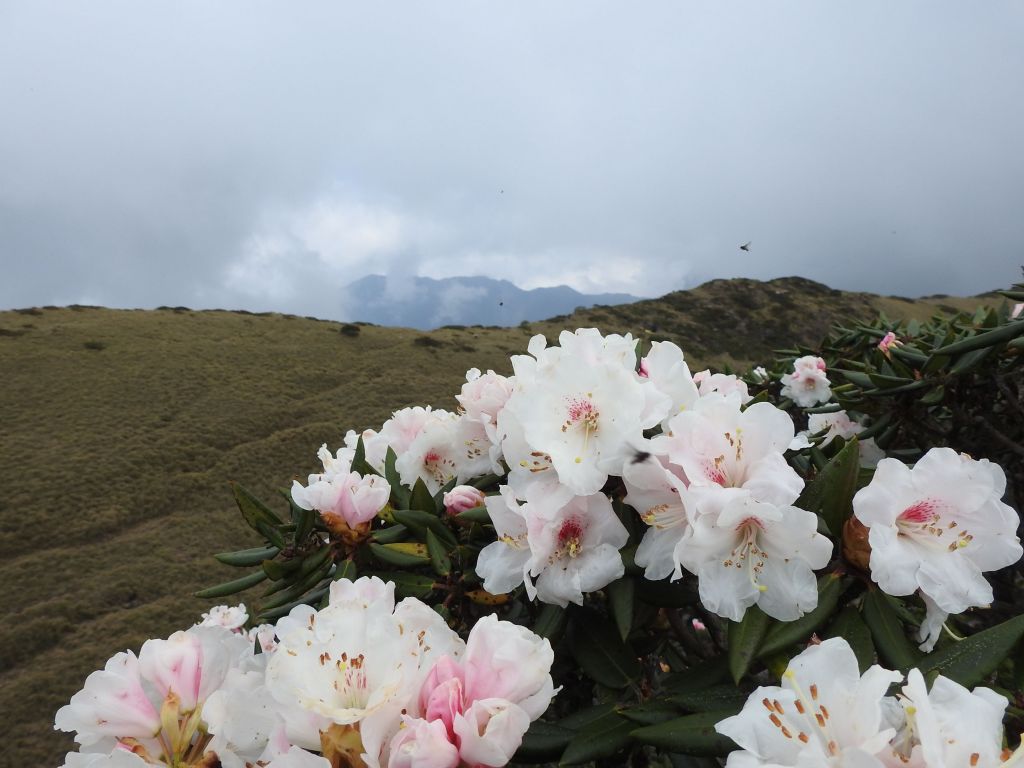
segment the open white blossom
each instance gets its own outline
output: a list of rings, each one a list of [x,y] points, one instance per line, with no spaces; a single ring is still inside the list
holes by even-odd
[[[328,606],[319,611],[302,604],[277,623],[279,646],[267,664],[266,686],[279,706],[291,743],[306,749],[320,749],[320,734],[334,726],[358,725],[364,760],[376,766],[381,753],[400,726],[402,712],[421,685],[434,661],[442,655],[460,656],[465,645],[435,612],[413,599],[394,606],[394,584],[364,577],[354,582],[342,579],[332,584]]]
[[[245,604],[241,603],[233,607],[225,605],[214,606],[207,612],[202,613],[202,619],[199,625],[208,626],[220,626],[230,630],[238,630],[242,628],[248,619],[248,613]]]
[[[826,431],[820,447],[826,446],[838,437],[848,440],[864,431],[864,426],[850,418],[845,409],[831,413],[813,414],[808,415],[808,430],[801,434],[808,435],[816,434]],[[858,445],[861,465],[867,467],[875,467],[885,454],[872,438],[858,439]]]
[[[669,418],[693,405],[700,395],[696,384],[685,361],[683,351],[672,342],[662,342],[656,341],[651,344],[649,352],[640,362],[639,375],[648,379],[656,390],[663,394],[667,399],[669,404],[661,426],[667,430]]]
[[[575,496],[566,504],[555,498],[543,496],[528,500],[523,509],[527,525],[527,540],[530,547],[529,574],[536,578],[536,586],[527,579],[526,586],[528,596],[565,607],[570,601],[582,605],[584,593],[596,591],[623,575],[624,567],[619,551],[628,541],[628,532],[616,515],[607,496],[598,493],[588,496]]]
[[[921,638],[929,649],[937,637],[936,625],[948,614],[959,613],[971,607],[987,606],[992,601],[992,590],[982,573],[1014,564],[1023,553],[1016,531],[1020,519],[1014,511],[1000,500],[1005,490],[1005,476],[1001,468],[986,460],[976,460],[947,448],[932,448],[912,469],[896,459],[882,459],[870,484],[858,492],[853,500],[854,514],[869,530],[871,577],[885,593],[898,596],[908,595],[918,590],[935,605]]]
[[[900,700],[907,719],[893,746],[900,761],[894,764],[915,768],[969,766],[973,768],[997,768],[1010,765],[1010,757],[1002,748],[1004,715],[1008,702],[1006,698],[985,687],[978,687],[972,692],[954,681],[940,675],[933,681],[930,692],[919,669],[911,669]],[[1024,758],[1024,746],[1018,749],[1017,759]]]
[[[886,764],[880,756],[889,752],[889,742],[897,733],[886,718],[883,700],[890,685],[902,679],[901,674],[873,666],[861,677],[855,655],[845,639],[833,638],[808,648],[792,660],[782,677],[781,686],[761,686],[752,693],[740,713],[718,723],[716,730],[732,739],[742,749],[729,753],[726,768],[752,768],[756,766],[789,766],[796,768],[883,768]]]
[[[790,505],[798,498],[803,488],[803,481],[786,461],[783,455],[794,438],[794,425],[789,415],[769,403],[756,403],[743,410],[738,397],[713,393],[699,399],[692,408],[677,415],[670,421],[671,433],[652,440],[657,453],[667,456],[670,462],[681,469],[691,487],[726,489],[743,489],[755,499],[777,505]]]
[[[559,481],[575,494],[583,496],[598,492],[611,474],[621,474],[624,463],[634,450],[645,443],[643,430],[656,426],[664,417],[668,401],[635,371],[635,342],[629,337],[603,337],[592,329],[560,336],[561,347],[546,348],[543,336],[533,338],[530,347],[533,357],[517,356],[512,359],[516,375],[514,390],[497,419],[505,459],[518,478],[553,469]],[[516,477],[509,480],[523,496],[526,488]],[[663,411],[651,407],[651,402],[662,402]]]
[[[485,498],[485,505],[497,536],[497,540],[487,545],[479,554],[476,566],[477,573],[483,580],[484,589],[493,594],[507,593],[519,586],[528,576],[531,552],[527,537],[527,525],[525,515],[511,487],[502,485],[499,495]]]
[[[323,473],[309,475],[306,487],[294,480],[291,492],[292,499],[300,508],[319,511],[326,524],[352,528],[371,521],[389,500],[391,490],[386,480],[378,475],[363,476],[351,470],[351,451],[346,448],[340,449],[334,457],[325,445],[321,445],[318,455],[324,467]]]
[[[698,513],[691,522],[691,535],[675,552],[682,566],[698,576],[701,602],[711,611],[738,622],[749,607],[756,604],[765,613],[782,621],[792,621],[816,607],[818,599],[817,581],[813,571],[828,564],[832,551],[831,540],[817,532],[818,516],[804,510],[757,501],[743,492],[711,493],[696,491]]]
[[[658,580],[673,575],[680,577],[680,556],[675,549],[684,546],[690,531],[690,507],[694,502],[690,497],[682,470],[670,464],[662,457],[649,456],[646,460],[628,463],[624,469],[623,479],[627,492],[624,502],[636,510],[642,520],[649,526],[635,554],[635,563],[644,568],[647,579]]]
[[[825,361],[821,357],[805,356],[796,360],[794,364],[794,371],[781,377],[782,388],[781,395],[789,398],[798,405],[805,408],[828,402],[831,398],[830,382],[827,377]]]

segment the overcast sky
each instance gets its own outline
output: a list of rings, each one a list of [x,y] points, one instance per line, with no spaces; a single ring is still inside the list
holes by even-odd
[[[1013,282],[1024,259],[1024,9],[1020,2],[771,2],[423,1],[184,2],[0,0],[0,308],[77,302],[129,307],[168,305],[268,309],[345,319],[339,287],[368,273],[495,276],[528,288],[565,283],[583,291],[657,295],[716,277],[803,275],[837,287],[906,295],[975,293]]]

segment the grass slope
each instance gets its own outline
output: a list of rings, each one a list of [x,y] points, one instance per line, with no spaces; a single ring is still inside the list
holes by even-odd
[[[0,635],[0,705],[6,746],[0,766],[59,765],[72,740],[51,730],[53,714],[111,654],[188,625],[211,603],[189,597],[194,590],[237,574],[212,560],[211,553],[260,544],[234,511],[227,482],[237,480],[267,499],[294,474],[316,470],[315,450],[324,442],[336,448],[346,429],[380,425],[397,407],[427,403],[449,408],[469,366],[509,373],[508,355],[523,352],[533,332],[555,338],[562,327],[598,326],[605,332],[629,330],[678,341],[695,362],[740,363],[764,358],[772,347],[820,338],[832,317],[847,313],[926,316],[938,308],[935,302],[915,302],[836,292],[808,281],[792,279],[768,282],[724,281],[628,306],[593,308],[564,318],[512,328],[447,328],[428,333],[403,329],[348,325],[289,316],[190,310],[129,311],[74,307],[0,312],[0,572],[7,617]],[[951,307],[974,307],[978,300],[941,299]]]

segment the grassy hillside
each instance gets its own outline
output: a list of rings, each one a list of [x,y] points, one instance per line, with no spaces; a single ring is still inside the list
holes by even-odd
[[[0,313],[0,574],[7,616],[0,634],[0,708],[6,745],[0,766],[57,765],[72,741],[52,731],[52,715],[111,654],[189,624],[209,603],[188,597],[193,590],[233,575],[209,556],[215,552],[258,544],[234,510],[227,483],[237,480],[265,497],[316,466],[315,451],[324,442],[336,447],[346,429],[379,425],[396,408],[425,402],[449,408],[469,366],[508,372],[508,355],[523,351],[531,334],[540,332],[554,338],[562,327],[594,326],[676,340],[697,363],[741,363],[764,358],[770,349],[797,340],[813,343],[838,314],[924,316],[941,308],[975,307],[977,299],[937,299],[923,303],[838,292],[808,281],[789,279],[769,282],[716,281],[698,289],[622,307],[593,308],[568,317],[509,329],[449,328],[431,332],[343,324],[289,316],[190,310],[121,311],[92,308],[43,308]]]

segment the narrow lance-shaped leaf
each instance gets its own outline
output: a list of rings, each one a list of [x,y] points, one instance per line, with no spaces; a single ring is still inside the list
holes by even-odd
[[[730,621],[728,628],[728,656],[730,672],[734,682],[738,684],[749,668],[751,663],[757,656],[759,649],[768,629],[770,621],[768,616],[755,606],[751,606],[745,613],[741,621],[737,622]]]
[[[859,445],[855,436],[833,457],[807,486],[794,506],[819,514],[835,539],[840,536],[843,524],[852,510],[852,500],[855,493],[859,469]]]
[[[724,756],[737,747],[732,740],[716,732],[714,725],[727,717],[734,715],[736,711],[720,711],[689,715],[662,723],[637,729],[631,733],[636,741],[670,751],[689,755],[708,756]]]
[[[921,655],[909,641],[904,631],[903,626],[884,593],[879,589],[871,587],[865,597],[863,605],[863,617],[871,632],[875,645],[884,661],[898,669],[905,669],[916,665]]]
[[[571,740],[559,760],[559,766],[578,765],[600,759],[610,757],[626,747],[631,742],[631,733],[637,725],[614,711],[582,728]]]
[[[261,569],[243,577],[195,592],[194,596],[200,598],[214,598],[228,596],[245,590],[267,579],[267,575]]]
[[[612,688],[623,688],[638,677],[641,670],[635,654],[622,640],[615,627],[596,611],[589,609],[581,609],[572,613],[569,640],[570,650],[584,672],[594,681]]]
[[[1000,665],[1005,658],[1017,647],[1024,635],[1024,614],[970,636],[925,657],[915,664],[925,676],[931,678],[940,674],[967,687],[973,686],[983,680]]]
[[[451,561],[444,546],[432,530],[428,529],[426,533],[426,544],[431,564],[435,572],[440,576],[447,577],[451,571]]]
[[[215,559],[224,564],[236,567],[249,567],[260,564],[264,560],[274,558],[280,551],[277,547],[271,546],[266,547],[260,547],[232,552],[220,553],[214,555]]]
[[[626,640],[632,628],[634,609],[634,597],[636,586],[635,580],[627,576],[612,582],[606,589],[608,596],[609,608],[622,640]]]

